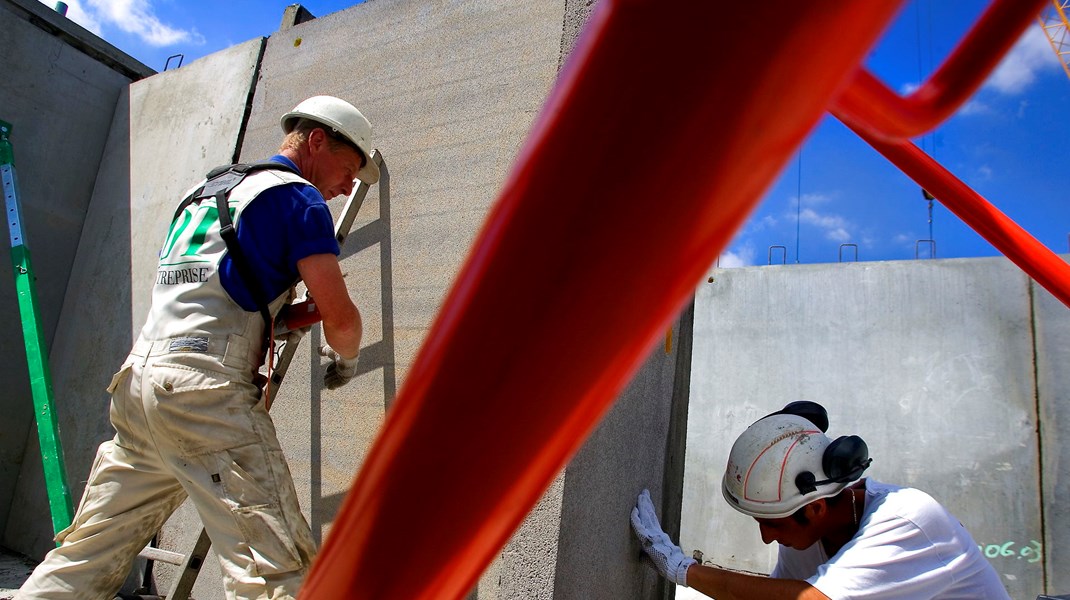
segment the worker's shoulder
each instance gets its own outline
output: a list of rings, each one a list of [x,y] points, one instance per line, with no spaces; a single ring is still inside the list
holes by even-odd
[[[938,501],[928,493],[919,489],[875,482],[867,482],[867,503],[872,503],[875,516],[886,519],[904,519],[923,529],[951,527],[957,524],[957,519]]]
[[[879,499],[891,506],[905,505],[910,506],[939,506],[938,502],[929,494],[922,490],[915,488],[880,482],[869,479],[866,483],[867,497],[871,499]]]

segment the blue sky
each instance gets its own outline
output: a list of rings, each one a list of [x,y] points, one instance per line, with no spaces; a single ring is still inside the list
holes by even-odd
[[[914,141],[937,160],[1057,253],[1070,251],[1070,171],[1066,160],[1070,153],[1070,82],[1039,26],[1032,26],[972,101],[936,130]],[[857,244],[859,260],[914,259],[918,240],[931,238],[927,204],[916,185],[831,116],[825,117],[793,158],[721,258],[721,267],[767,263],[772,245],[786,248],[772,252],[774,262],[836,262],[842,244]],[[170,55],[184,54],[183,63],[276,30],[289,0],[67,0],[70,18],[152,68],[161,71]],[[894,89],[907,94],[941,63],[988,4],[987,0],[911,0],[867,59],[867,67]],[[931,228],[938,258],[998,255],[996,250],[935,201]],[[351,0],[311,0],[303,5],[319,17],[359,3]],[[854,259],[854,249],[845,248],[845,258]],[[929,256],[927,244],[919,254]]]

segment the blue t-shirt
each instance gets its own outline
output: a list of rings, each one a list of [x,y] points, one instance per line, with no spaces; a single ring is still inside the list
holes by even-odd
[[[238,241],[268,301],[272,300],[291,287],[299,278],[296,262],[308,256],[328,253],[339,255],[340,249],[334,235],[333,219],[326,202],[319,191],[311,185],[293,183],[274,186],[259,194],[244,210],[237,226]],[[221,259],[220,276],[223,287],[242,308],[251,312],[257,310],[257,306],[228,253]],[[270,160],[298,170],[294,163],[282,155],[275,155]]]

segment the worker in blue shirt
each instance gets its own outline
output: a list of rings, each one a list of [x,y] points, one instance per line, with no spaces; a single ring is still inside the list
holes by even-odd
[[[60,546],[50,552],[15,596],[20,599],[111,598],[124,581],[134,558],[187,496],[196,507],[220,561],[227,598],[294,599],[316,551],[310,528],[302,515],[292,478],[268,413],[259,370],[267,355],[275,317],[291,299],[293,286],[302,279],[321,314],[326,345],[319,351],[331,361],[324,381],[330,388],[342,385],[355,376],[362,335],[361,315],[349,295],[338,263],[339,249],[326,199],[351,193],[356,178],[371,185],[379,179],[378,167],[371,159],[371,124],[355,107],[335,97],[317,96],[304,101],[282,117],[283,143],[269,163],[247,171],[219,170],[189,191],[179,208],[163,245],[147,320],[127,360],[111,380],[111,420],[117,435],[100,446],[73,524],[55,537]]]

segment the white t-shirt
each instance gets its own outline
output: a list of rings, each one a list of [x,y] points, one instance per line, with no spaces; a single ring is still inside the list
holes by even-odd
[[[805,580],[832,600],[896,598],[953,600],[1010,599],[995,570],[983,556],[971,536],[956,518],[926,493],[866,479],[865,505],[860,516],[860,531],[830,559],[819,541],[803,551],[780,546],[777,564],[770,577]]]

